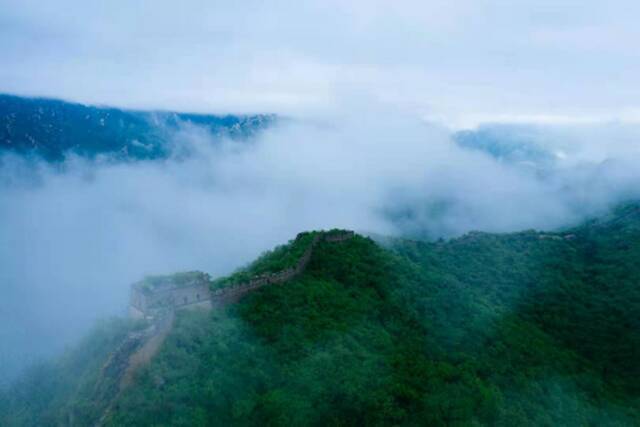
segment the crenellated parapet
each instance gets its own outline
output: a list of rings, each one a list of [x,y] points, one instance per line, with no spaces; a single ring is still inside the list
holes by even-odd
[[[162,312],[171,311],[178,309],[201,307],[206,308],[235,301],[253,290],[269,285],[286,283],[304,272],[318,243],[322,241],[333,243],[349,240],[355,236],[354,231],[336,230],[316,233],[306,249],[294,265],[279,271],[258,274],[244,280],[229,284],[217,289],[211,289],[211,280],[208,274],[197,272],[190,272],[169,276],[150,277],[132,285],[131,290],[129,313],[132,318],[152,318]]]
[[[335,230],[327,232],[312,233],[313,237],[302,254],[292,266],[273,272],[258,274],[236,282],[226,283],[224,287],[213,290],[211,278],[207,274],[200,272],[188,272],[167,276],[149,277],[132,285],[129,310],[131,317],[149,319],[146,329],[130,333],[117,349],[111,354],[101,371],[99,381],[94,394],[98,400],[106,402],[97,426],[103,425],[110,415],[113,405],[117,398],[133,379],[138,368],[148,362],[158,350],[172,327],[175,310],[197,307],[209,308],[236,301],[244,295],[256,289],[269,285],[286,283],[303,273],[312,257],[314,250],[320,242],[336,243],[348,240],[356,235],[350,231]],[[296,240],[303,242],[311,236],[308,232],[297,236]]]

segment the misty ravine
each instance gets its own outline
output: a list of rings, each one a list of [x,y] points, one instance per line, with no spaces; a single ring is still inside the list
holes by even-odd
[[[585,130],[566,127],[507,128],[490,134],[489,142],[499,138],[501,151],[485,151],[482,144],[458,143],[444,129],[386,111],[362,111],[358,116],[348,115],[329,127],[297,121],[276,122],[241,144],[193,123],[177,128],[167,146],[178,148],[164,160],[124,160],[106,155],[91,159],[70,152],[63,162],[52,163],[7,152],[0,157],[0,231],[6,242],[1,248],[0,265],[5,286],[0,311],[0,330],[7,345],[2,350],[3,378],[12,378],[20,368],[43,357],[55,354],[86,332],[95,319],[120,313],[127,300],[129,284],[145,275],[197,269],[215,275],[224,274],[302,230],[339,227],[381,234],[433,238],[455,236],[474,229],[501,232],[532,228],[551,229],[572,225],[621,201],[638,197],[639,184],[638,153],[623,143],[640,134],[635,127],[590,127],[599,138],[585,137]],[[550,152],[541,163],[498,155],[513,146],[522,151],[523,143],[535,153]],[[594,149],[602,137],[622,141]],[[564,159],[552,154],[561,149]]]

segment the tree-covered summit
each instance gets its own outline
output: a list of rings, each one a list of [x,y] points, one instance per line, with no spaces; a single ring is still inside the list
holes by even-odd
[[[106,424],[115,425],[503,425],[631,426],[640,424],[640,334],[640,210],[633,204],[620,207],[609,215],[562,232],[472,233],[457,239],[435,242],[388,239],[383,246],[360,234],[341,242],[318,241],[304,273],[282,286],[268,286],[250,293],[237,303],[209,311],[178,311],[174,326],[156,357],[137,373],[132,386],[122,392]],[[53,365],[33,371],[7,394],[0,408],[0,425],[49,425],[62,422],[72,414],[78,424],[89,423],[99,415],[99,403],[87,398],[92,372],[102,353],[87,361],[69,356]],[[112,342],[118,334],[105,335],[97,341]],[[37,396],[37,408],[28,402]]]

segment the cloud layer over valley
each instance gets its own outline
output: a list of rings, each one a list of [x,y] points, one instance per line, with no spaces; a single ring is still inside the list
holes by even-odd
[[[0,340],[4,343],[0,359],[6,375],[28,360],[56,352],[86,330],[95,318],[124,312],[129,284],[147,274],[200,269],[215,275],[225,274],[303,230],[339,227],[386,234],[433,238],[455,236],[473,229],[502,232],[531,228],[548,229],[570,225],[619,201],[639,196],[640,181],[638,141],[639,129],[631,126],[503,128],[499,137],[507,146],[515,140],[521,145],[523,132],[528,135],[527,144],[552,155],[542,164],[488,154],[486,149],[462,148],[444,128],[402,115],[381,110],[312,122],[284,121],[246,142],[223,140],[213,141],[211,135],[195,126],[186,127],[174,137],[181,155],[154,161],[118,162],[71,157],[57,166],[6,154],[0,168],[0,271],[3,295],[0,305]]]

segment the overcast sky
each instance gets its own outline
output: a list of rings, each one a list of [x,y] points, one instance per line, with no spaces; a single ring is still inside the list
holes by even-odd
[[[552,0],[518,1],[509,0],[403,1],[358,0],[286,1],[174,1],[0,0],[0,92],[52,96],[85,102],[129,107],[158,108],[212,112],[269,112],[306,115],[334,111],[354,98],[374,100],[460,128],[488,121],[539,121],[550,122],[637,121],[640,117],[639,1]]]

